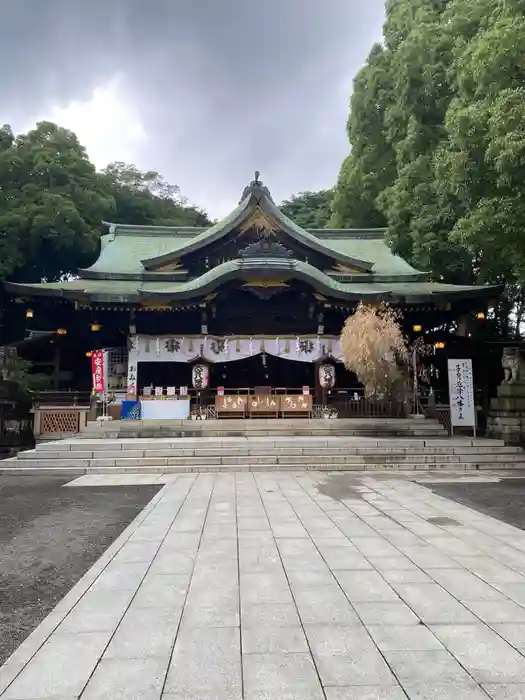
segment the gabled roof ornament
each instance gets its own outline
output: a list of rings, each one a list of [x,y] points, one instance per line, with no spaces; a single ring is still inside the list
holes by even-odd
[[[249,185],[244,188],[241,199],[241,202],[247,198],[248,196],[253,195],[257,201],[264,197],[273,202],[271,194],[269,190],[263,183],[260,179],[260,171],[256,170],[254,178]]]

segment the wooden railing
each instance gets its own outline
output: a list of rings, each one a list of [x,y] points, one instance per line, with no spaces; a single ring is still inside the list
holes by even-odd
[[[325,396],[325,402],[328,408],[337,410],[339,417],[352,418],[374,418],[378,417],[391,418],[403,418],[410,412],[410,408],[402,403],[387,398],[383,399],[373,398],[366,397],[362,388],[353,388],[347,389],[344,388],[340,389],[335,389]]]
[[[40,406],[59,406],[63,407],[72,406],[89,406],[91,394],[89,391],[43,391],[35,394],[33,398],[33,404],[35,407]]]
[[[316,405],[326,405],[329,409],[336,410],[339,417],[360,418],[374,418],[378,417],[393,418],[403,418],[412,411],[411,407],[399,402],[365,397],[363,387],[351,388],[337,387],[329,391],[322,392],[322,396],[316,396],[314,387],[310,387],[310,392]],[[88,407],[90,403],[90,391],[46,391],[35,395],[33,403],[35,407],[41,406],[68,407]],[[252,395],[270,395],[281,396],[302,394],[303,387],[258,387],[224,388],[225,396]],[[209,387],[202,390],[188,388],[188,394],[195,405],[207,406],[215,402],[218,389]]]

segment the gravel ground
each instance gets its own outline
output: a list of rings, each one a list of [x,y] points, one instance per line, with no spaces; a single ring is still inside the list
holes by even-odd
[[[448,483],[440,485],[434,484],[428,487],[435,493],[448,498],[512,525],[525,530],[525,479],[510,479],[495,483]]]
[[[70,478],[47,476],[0,476],[0,665],[4,662],[9,656],[83,575],[159,490],[160,486],[122,486],[61,488]]]

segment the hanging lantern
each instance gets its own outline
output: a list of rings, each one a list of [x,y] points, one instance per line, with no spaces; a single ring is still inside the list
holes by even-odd
[[[56,331],[57,334],[60,335],[65,335],[67,334],[67,330],[64,328],[58,328]]]
[[[476,319],[480,320],[484,320],[486,316],[484,312],[481,311],[476,314]]]
[[[32,309],[27,309],[25,315],[25,316],[27,319],[31,319],[34,317],[34,313]]]
[[[444,349],[445,347],[445,342],[441,341],[437,341],[439,342],[435,342],[434,345],[435,349]]]
[[[207,365],[200,363],[193,366],[192,371],[192,384],[195,389],[199,390],[207,388],[208,384],[209,376],[209,370]]]
[[[90,326],[90,330],[93,332],[97,332],[101,330],[101,324],[100,324],[97,322],[93,322]]]
[[[423,328],[422,325],[418,324],[414,324],[412,328],[414,332],[421,332]]]
[[[319,382],[320,386],[324,389],[332,389],[335,384],[336,374],[334,365],[325,363],[320,365],[318,370]]]

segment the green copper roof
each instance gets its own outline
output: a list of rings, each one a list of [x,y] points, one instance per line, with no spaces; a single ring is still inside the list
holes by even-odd
[[[181,244],[177,240],[177,245],[169,252],[155,257],[141,260],[145,269],[150,269],[155,266],[164,264],[203,249],[223,237],[246,220],[258,208],[284,232],[307,248],[334,258],[342,263],[356,268],[364,272],[371,272],[372,265],[371,261],[356,258],[347,252],[329,248],[318,238],[296,224],[279,210],[275,205],[267,188],[257,178],[245,189],[241,202],[229,215],[210,228],[197,234],[191,241]]]
[[[305,230],[282,213],[274,203],[268,190],[257,178],[245,189],[240,203],[228,216],[209,228],[136,226],[106,223],[110,232],[102,237],[101,251],[98,260],[83,273],[90,277],[109,275],[114,278],[122,275],[138,277],[160,266],[179,261],[192,254],[205,254],[206,247],[219,240],[247,220],[256,209],[261,210],[284,236],[283,243],[287,237],[299,243],[307,250],[320,253],[338,263],[359,273],[379,275],[411,275],[419,279],[426,274],[419,272],[393,253],[385,242],[385,232],[381,230]]]
[[[114,280],[80,279],[63,282],[36,284],[6,284],[8,289],[22,295],[48,295],[88,301],[126,302],[135,303],[149,299],[163,299],[169,301],[185,300],[205,295],[215,290],[230,279],[250,280],[272,272],[284,279],[299,279],[311,284],[314,289],[330,298],[350,301],[362,299],[419,303],[474,296],[489,296],[500,292],[496,287],[459,286],[427,282],[391,283],[368,282],[340,283],[308,263],[292,259],[279,260],[247,258],[226,262],[192,280],[178,283],[168,282],[143,282],[131,280]]]
[[[85,271],[89,274],[118,276],[120,274],[141,276],[145,271],[142,260],[161,259],[167,255],[171,258],[177,252],[180,256],[196,240],[200,243],[210,230],[196,229],[194,233],[186,229],[155,229],[151,227],[134,227],[117,225],[114,232],[102,236],[101,252],[97,261]],[[345,259],[365,261],[369,264],[370,272],[375,275],[413,275],[416,279],[427,275],[416,270],[400,257],[392,253],[385,240],[384,231],[374,232],[348,230],[329,237],[322,232],[316,231],[304,232],[322,244],[324,254],[332,252],[336,256],[343,255]]]
[[[7,284],[6,289],[23,296],[38,295],[57,296],[86,301],[137,303],[148,299],[183,300],[200,297],[215,290],[230,279],[248,280],[273,273],[285,279],[300,279],[328,298],[347,300],[364,299],[419,303],[438,300],[442,302],[452,298],[497,296],[501,290],[495,287],[463,287],[428,282],[426,273],[417,270],[391,251],[386,241],[384,230],[342,230],[338,229],[304,230],[283,214],[276,206],[268,190],[259,180],[257,175],[244,191],[239,205],[223,220],[208,228],[137,226],[107,223],[110,231],[101,238],[101,251],[97,260],[89,269],[79,271],[82,278],[65,282],[28,285]],[[287,248],[298,249],[291,242],[299,243],[304,261],[279,255],[271,252],[229,260],[192,279],[188,279],[188,255],[203,261],[208,246],[235,230],[235,237],[242,237],[243,223],[247,229],[258,228],[257,217],[262,218],[263,235],[282,244],[281,251]],[[323,270],[308,263],[310,249],[314,260],[320,258],[313,253],[321,253],[327,269]]]

